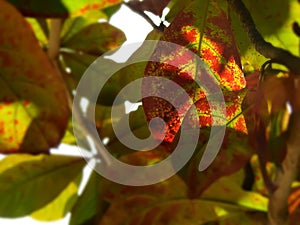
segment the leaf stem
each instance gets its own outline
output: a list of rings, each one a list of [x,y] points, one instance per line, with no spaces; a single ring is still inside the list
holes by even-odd
[[[62,74],[63,69],[60,65],[58,61],[58,57],[60,50],[60,34],[63,23],[62,19],[52,19],[51,21],[49,35],[49,42],[48,55],[59,75],[60,75],[61,81],[65,86],[65,94],[68,101],[68,104],[69,108],[73,115],[77,119],[80,131],[84,134],[90,136],[97,149],[99,153],[102,157],[103,161],[106,165],[110,165],[112,163],[111,162],[107,155],[105,151],[99,143],[98,141],[98,137],[94,136],[92,131],[91,133],[90,128],[82,118],[81,115],[81,111],[75,103],[73,106],[73,100],[71,95],[68,90],[68,88]]]
[[[300,75],[300,58],[292,54],[288,51],[281,48],[275,47],[269,42],[265,41],[264,39],[257,29],[250,13],[244,4],[241,0],[227,0],[227,1],[239,16],[242,23],[244,29],[247,34],[249,39],[252,43],[257,51],[267,58],[271,58],[273,62],[278,63],[284,65],[289,69],[290,69],[292,73],[296,75]]]
[[[50,25],[49,38],[48,51],[48,55],[52,61],[56,59],[59,53],[60,43],[60,33],[62,26],[62,19],[58,18],[59,19],[56,18],[52,19],[51,18]]]

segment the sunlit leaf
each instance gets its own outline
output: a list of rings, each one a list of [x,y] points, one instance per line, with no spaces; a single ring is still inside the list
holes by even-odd
[[[12,152],[37,152],[48,151],[49,148],[57,145],[64,134],[69,115],[69,110],[67,102],[65,87],[59,75],[48,58],[40,47],[25,19],[14,8],[4,1],[2,1],[0,11],[0,68],[0,151],[5,153]]]
[[[71,0],[55,0],[44,2],[37,0],[9,0],[9,2],[16,6],[25,16],[38,17],[61,17],[76,16],[81,15],[88,12],[90,10],[101,9],[123,2],[120,0],[79,0],[75,1]]]
[[[41,25],[41,23],[39,23],[39,19],[31,18],[26,18],[26,20],[30,23],[31,27],[33,30],[36,37],[39,41],[41,46],[43,47],[47,45],[48,41],[48,36],[43,29]],[[45,19],[40,19],[40,21],[42,21],[46,24],[44,24],[48,29],[48,27],[47,23]]]
[[[1,199],[0,204],[0,217],[19,217],[27,215],[45,206],[55,199],[58,196],[63,199],[64,197],[68,198],[69,192],[63,190],[73,183],[73,185],[79,184],[76,181],[82,170],[85,164],[85,160],[81,158],[63,156],[45,155],[32,156],[23,154],[24,155],[14,155],[8,156],[1,161],[0,162],[0,195]]]
[[[211,185],[201,196],[201,198],[209,200],[216,200],[234,204],[242,206],[247,208],[250,210],[255,210],[265,212],[267,212],[268,199],[260,194],[255,192],[246,191],[241,188],[241,183],[239,183],[235,180],[239,173],[235,173],[227,177],[223,177],[218,180]]]
[[[78,189],[82,176],[81,172],[79,175],[73,179],[73,181],[66,186],[58,196],[52,201],[45,206],[33,212],[30,216],[35,219],[41,221],[53,221],[61,219],[65,217],[67,213],[71,210],[78,198],[77,191],[78,193]]]

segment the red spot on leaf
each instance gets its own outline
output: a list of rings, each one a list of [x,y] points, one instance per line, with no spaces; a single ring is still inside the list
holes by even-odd
[[[13,142],[14,140],[14,139],[11,135],[8,139],[9,142]]]
[[[24,100],[23,105],[25,107],[27,107],[29,105],[30,101],[28,100]]]

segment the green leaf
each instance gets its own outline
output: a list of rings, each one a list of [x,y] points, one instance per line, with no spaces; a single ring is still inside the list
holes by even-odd
[[[0,152],[6,153],[19,152],[43,152],[48,151],[50,147],[56,146],[60,141],[65,131],[68,120],[70,114],[67,101],[66,93],[66,89],[59,75],[47,56],[42,50],[33,34],[31,29],[26,21],[18,11],[5,1],[2,1],[0,11],[0,88]]]
[[[67,38],[63,44],[60,53],[63,59],[63,63],[62,68],[70,68],[72,76],[75,78],[75,82],[78,82],[91,63],[95,61],[99,56],[108,51],[114,49],[122,44],[126,39],[125,35],[122,31],[111,25],[105,22],[106,23],[97,23],[91,24],[85,27],[72,36]],[[63,75],[67,75],[64,72]]]
[[[223,177],[218,180],[211,185],[207,190],[205,190],[201,196],[202,199],[204,199],[216,201],[220,201],[233,204],[239,205],[249,209],[250,210],[254,210],[258,211],[267,212],[268,204],[268,198],[258,193],[250,191],[246,191],[241,188],[241,183],[238,183],[236,180],[239,175],[241,171],[231,175],[227,177]]]
[[[77,84],[91,63],[93,63],[97,58],[97,57],[92,55],[81,53],[83,54],[79,54],[73,51],[69,51],[71,52],[62,52],[63,59],[64,63],[67,68],[70,68],[72,77],[74,80]]]
[[[26,18],[26,19],[30,24],[33,30],[36,37],[39,41],[41,46],[43,47],[47,45],[48,43],[48,26],[46,20],[44,19]],[[44,32],[47,31],[47,33]],[[40,19],[40,23],[39,21]],[[47,30],[44,30],[45,29]]]
[[[0,217],[19,217],[24,216],[44,207],[56,198],[60,193],[59,199],[64,198],[68,195],[67,191],[63,193],[63,190],[68,187],[71,183],[75,184],[78,177],[86,163],[84,159],[75,157],[60,156],[54,155],[39,155],[35,156],[23,154],[24,155],[9,155],[0,162]]]
[[[295,55],[299,55],[299,38],[294,32],[292,28],[293,23],[296,21],[300,22],[299,12],[300,10],[300,5],[298,0],[288,0],[284,1],[276,0],[268,0],[264,1],[254,0],[247,0],[244,2],[251,14],[258,30],[265,37],[267,41],[271,42],[275,46],[283,48],[289,51]]]
[[[247,35],[243,30],[243,26],[241,22],[240,21],[239,17],[235,12],[231,11],[230,10],[231,25],[232,29],[240,55],[241,59],[241,62],[243,66],[243,70],[245,74],[251,73],[255,71],[260,71],[262,64],[267,61],[267,59],[259,53],[256,50],[253,44],[252,43],[251,44]]]
[[[218,225],[240,225],[242,220],[242,224],[245,225],[263,225],[267,223],[267,215],[266,213],[256,212],[242,212],[231,216],[233,217],[226,218],[218,223]]]
[[[75,1],[71,0],[54,0],[43,2],[45,1],[33,0],[9,0],[9,2],[19,9],[23,15],[33,17],[62,17],[64,18],[70,16],[78,16],[88,12],[89,10],[102,9],[122,2],[122,0],[79,0]]]
[[[65,20],[64,23],[61,33],[61,41],[62,45],[71,37],[85,27],[98,22],[99,19],[103,19],[107,20],[107,17],[105,13],[99,10],[91,10],[86,13],[80,16],[76,17],[72,17]]]
[[[95,23],[85,27],[75,34],[68,40],[63,44],[67,47],[78,51],[82,51],[86,53],[97,55],[99,56],[109,50],[111,50],[121,45],[126,39],[126,38],[123,32],[117,28],[113,26],[108,23]]]
[[[83,193],[81,195],[76,203],[73,207],[71,211],[71,214],[70,225],[80,225],[90,219],[103,210],[101,206],[105,207],[101,204],[105,202],[101,201],[101,197],[103,193],[103,185],[102,183],[104,180],[101,176],[94,171],[92,171],[92,173],[86,186]]]
[[[61,219],[65,217],[67,213],[71,210],[73,206],[76,202],[78,198],[77,191],[78,193],[78,188],[81,181],[82,175],[81,173],[71,181],[62,191],[55,199],[43,207],[33,212],[30,216],[35,219],[41,221],[53,221]]]

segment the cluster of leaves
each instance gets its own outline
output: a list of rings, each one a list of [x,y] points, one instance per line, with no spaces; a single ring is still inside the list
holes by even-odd
[[[90,103],[96,110],[96,123],[100,138],[109,137],[108,150],[121,161],[136,165],[149,165],[164,159],[171,153],[178,137],[182,119],[167,101],[153,97],[143,99],[143,106],[131,113],[131,128],[136,136],[143,138],[149,135],[147,122],[154,117],[162,117],[167,123],[167,133],[161,145],[149,152],[132,152],[115,137],[111,126],[112,120],[123,120],[122,115],[118,118],[111,118],[111,106],[113,99],[126,83],[143,76],[161,76],[172,80],[184,88],[197,108],[201,131],[196,151],[189,163],[177,174],[164,182],[144,187],[131,187],[113,183],[92,172],[82,193],[77,194],[87,162],[80,157],[51,154],[49,149],[62,143],[76,145],[72,130],[70,103],[73,92],[86,69],[98,56],[121,45],[126,39],[123,32],[108,23],[109,19],[124,3],[120,0],[56,0],[45,2],[34,0],[0,0],[0,153],[10,154],[0,161],[0,217],[14,218],[29,215],[37,220],[50,221],[61,219],[70,211],[70,225],[99,224],[103,225],[140,224],[242,224],[263,224],[267,220],[268,196],[277,167],[283,160],[286,150],[286,134],[290,113],[286,103],[296,101],[292,92],[294,80],[290,73],[281,67],[273,68],[270,63],[260,69],[267,59],[255,50],[255,46],[249,41],[237,14],[232,11],[225,0],[168,0],[162,1],[146,0],[142,1],[132,0],[125,4],[146,17],[145,10],[161,17],[164,7],[171,9],[164,19],[170,23],[169,27],[156,26],[146,39],[167,41],[183,46],[198,55],[210,68],[223,93],[226,105],[226,132],[220,152],[210,167],[201,173],[197,170],[210,133],[212,113],[204,91],[195,83],[195,79],[201,80],[201,73],[191,77],[195,70],[193,58],[183,55],[180,49],[174,49],[170,55],[161,55],[159,44],[153,48],[153,55],[160,58],[160,62],[145,62],[133,64],[117,72],[104,87],[96,103]],[[300,4],[295,0],[284,1],[276,0],[254,1],[244,0],[261,34],[275,46],[282,47],[294,54],[299,53],[299,38],[291,27],[299,17]],[[298,206],[300,202],[300,183],[295,179],[289,201],[290,223],[295,225],[300,212]],[[53,43],[54,21],[62,22],[57,43]],[[54,44],[59,44],[54,59],[49,53]],[[138,57],[143,51],[142,47],[131,57]],[[168,66],[175,62],[179,68]],[[124,110],[124,106],[120,104],[120,110]]]

